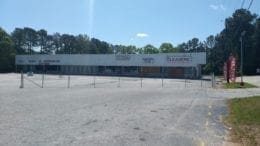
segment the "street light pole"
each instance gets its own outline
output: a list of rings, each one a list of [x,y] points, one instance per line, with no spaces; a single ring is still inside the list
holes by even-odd
[[[245,35],[246,31],[243,31],[241,34],[240,40],[241,44],[241,48],[240,49],[241,53],[241,57],[240,61],[241,61],[240,67],[241,77],[241,83],[240,83],[242,87],[244,85],[243,78],[243,36]]]

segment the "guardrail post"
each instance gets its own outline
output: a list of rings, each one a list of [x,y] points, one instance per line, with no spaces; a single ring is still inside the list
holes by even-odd
[[[24,88],[24,76],[23,71],[21,71],[21,75],[20,88]]]
[[[94,78],[93,83],[95,89],[96,87],[96,76],[94,74]]]
[[[215,86],[215,78],[214,71],[211,76],[212,88],[216,87]]]

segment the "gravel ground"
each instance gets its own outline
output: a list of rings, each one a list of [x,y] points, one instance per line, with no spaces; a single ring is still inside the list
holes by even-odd
[[[41,75],[36,75],[33,77],[26,77],[24,89],[19,89],[20,81],[20,74],[0,74],[0,145],[65,145],[110,145],[114,146],[129,145],[152,145],[156,146],[161,145],[185,146],[194,145],[222,145],[226,136],[227,132],[221,120],[227,112],[225,104],[225,99],[233,97],[242,97],[252,95],[260,95],[260,89],[234,90],[212,89],[209,81],[187,80],[169,79],[148,79],[108,77],[96,77],[94,89],[94,77],[71,76],[70,89],[67,88],[67,76],[45,76],[44,88],[41,88]]]

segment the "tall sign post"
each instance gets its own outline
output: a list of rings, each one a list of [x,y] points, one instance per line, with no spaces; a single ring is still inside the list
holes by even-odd
[[[228,61],[224,63],[223,71],[224,77],[225,80],[230,79],[232,83],[235,83],[236,81],[236,68],[237,64],[236,60],[237,61],[235,57],[232,55],[230,55]]]
[[[241,34],[240,40],[241,44],[241,49],[240,47],[241,55],[240,62],[241,60],[240,67],[241,79],[241,83],[240,83],[242,87],[244,85],[243,78],[243,37],[246,33],[246,31],[243,31]]]
[[[235,83],[236,81],[236,59],[232,54],[229,59],[230,64],[230,68],[228,69],[230,69],[229,74],[230,79],[232,83]]]
[[[20,88],[24,88],[24,78],[23,69],[21,72],[21,79]]]

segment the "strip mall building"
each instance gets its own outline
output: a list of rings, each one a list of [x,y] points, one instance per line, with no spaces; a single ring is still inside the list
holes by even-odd
[[[16,55],[16,62],[17,68],[23,70],[24,72],[32,70],[34,72],[40,72],[44,71],[48,73],[68,74],[81,75],[94,75],[125,76],[131,76],[154,77],[177,78],[200,78],[201,74],[201,65],[206,64],[206,53],[171,53],[167,54],[125,54],[127,55],[122,54],[118,55],[113,54],[91,55],[90,54],[84,55],[70,55],[66,54],[56,55]]]

